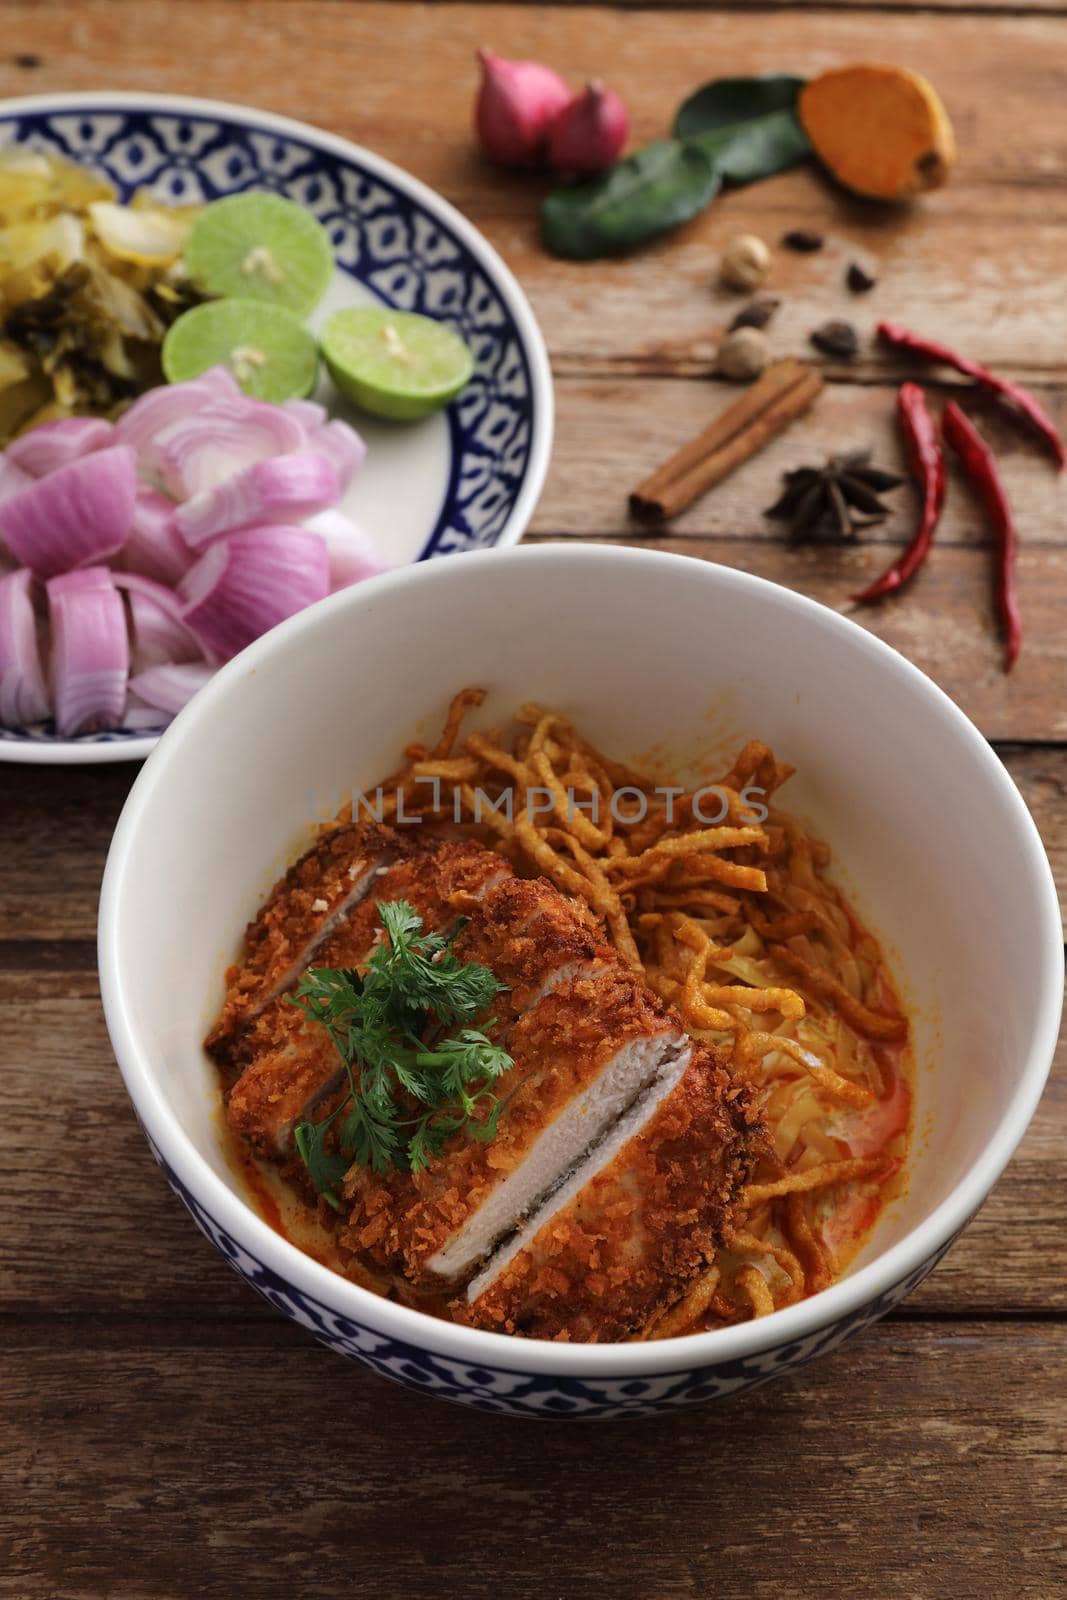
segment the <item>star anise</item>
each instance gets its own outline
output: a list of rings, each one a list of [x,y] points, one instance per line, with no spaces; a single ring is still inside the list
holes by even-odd
[[[877,524],[888,516],[891,508],[882,503],[882,495],[904,483],[903,477],[870,464],[870,451],[859,451],[830,457],[822,467],[802,467],[784,474],[784,492],[764,514],[788,522],[790,542],[840,542],[853,538],[860,529]]]

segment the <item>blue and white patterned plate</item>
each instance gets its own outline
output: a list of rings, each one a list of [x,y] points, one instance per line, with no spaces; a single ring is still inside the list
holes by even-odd
[[[304,205],[327,227],[335,250],[336,276],[311,326],[342,305],[379,302],[445,320],[464,337],[475,355],[475,376],[459,401],[443,414],[413,426],[398,427],[350,416],[369,444],[367,460],[343,507],[375,537],[387,558],[396,564],[518,542],[539,494],[547,466],[552,434],[552,389],[546,350],[527,298],[495,252],[470,223],[432,191],[383,159],[341,138],[263,111],[182,97],[105,93],[33,97],[0,103],[0,147],[22,144],[63,155],[108,177],[124,197],[145,186],[164,202],[191,204],[250,188],[275,190]],[[68,739],[0,730],[0,760],[77,763],[136,759],[148,754],[159,735],[119,732]],[[340,415],[345,409],[327,380],[318,396]]]

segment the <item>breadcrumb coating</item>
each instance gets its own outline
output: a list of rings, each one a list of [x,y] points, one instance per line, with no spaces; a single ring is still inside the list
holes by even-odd
[[[244,1032],[279,990],[290,986],[315,953],[317,945],[339,915],[343,917],[347,898],[354,895],[357,900],[369,891],[375,867],[405,854],[412,846],[393,830],[369,823],[343,825],[322,833],[312,847],[278,880],[261,909],[245,930],[241,960],[226,971],[226,997],[220,1014],[205,1041],[205,1050],[222,1068],[234,1070],[234,1053]]]
[[[620,961],[595,914],[544,879],[519,879],[500,856],[468,840],[430,841],[361,823],[332,830],[285,875],[249,929],[242,961],[229,970],[226,1004],[207,1047],[240,1076],[227,1095],[227,1124],[259,1156],[291,1163],[293,1125],[303,1116],[324,1114],[343,1087],[343,1071],[330,1038],[277,988],[295,983],[305,953],[317,967],[360,967],[381,933],[378,903],[407,899],[429,929],[445,930],[466,919],[454,946],[461,959],[487,964],[505,987],[482,1024],[516,1062],[496,1086],[501,1105],[496,1136],[488,1144],[457,1135],[424,1172],[377,1174],[353,1166],[342,1184],[346,1211],[335,1238],[354,1271],[369,1263],[416,1293],[442,1285],[428,1264],[529,1156],[540,1136],[636,1041],[686,1041],[679,1017]],[[717,1246],[733,1197],[748,1171],[758,1128],[746,1091],[733,1083],[718,1052],[700,1045],[682,1078],[625,1146],[497,1277],[471,1306],[461,1293],[450,1308],[456,1319],[477,1326],[553,1339],[600,1340],[633,1337],[680,1297]],[[370,872],[362,897],[346,905],[354,880]]]
[[[241,1073],[227,1100],[227,1120],[230,1128],[260,1155],[278,1156],[288,1149],[292,1126],[310,1104],[325,1095],[341,1081],[341,1065],[328,1034],[283,994],[261,1008],[229,1046],[229,1060]],[[510,869],[498,856],[466,841],[449,841],[433,850],[416,851],[378,874],[364,898],[317,948],[313,965],[327,967],[357,967],[367,959],[382,928],[377,909],[379,902],[406,899],[422,916],[427,929],[444,929],[457,919],[456,899],[468,899]]]
[[[713,1257],[737,1196],[754,1163],[763,1134],[750,1093],[731,1079],[722,1051],[701,1045],[684,1075],[647,1122],[606,1167],[587,1182],[573,1201],[547,1220],[528,1245],[499,1274],[472,1304],[461,1294],[449,1304],[455,1321],[493,1331],[559,1341],[596,1342],[627,1340],[644,1331],[677,1300]]]
[[[348,1225],[340,1234],[341,1246],[417,1281],[433,1255],[477,1212],[495,1186],[521,1166],[536,1140],[582,1090],[592,1086],[626,1044],[662,1035],[680,1039],[683,1030],[665,1006],[617,960],[598,972],[566,979],[512,1022],[499,1020],[489,1033],[502,1036],[515,1065],[494,1086],[501,1104],[495,1137],[487,1143],[456,1135],[434,1163],[418,1174],[394,1172],[382,1176],[354,1166],[345,1177],[344,1194],[351,1207]],[[508,966],[506,954],[492,967]],[[550,885],[543,891],[563,900]]]
[[[511,876],[489,890],[454,945],[460,959],[488,965],[509,991],[514,1011],[519,1015],[529,1007],[556,973],[601,965],[619,966],[618,954],[606,941],[602,925],[583,903],[567,899],[546,879],[524,879]]]

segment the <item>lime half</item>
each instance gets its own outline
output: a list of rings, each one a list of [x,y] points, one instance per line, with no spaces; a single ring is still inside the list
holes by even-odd
[[[321,224],[301,206],[276,194],[252,191],[220,199],[209,204],[194,221],[185,242],[183,257],[188,275],[209,295],[255,299],[284,306],[301,316],[307,315],[323,296],[333,271],[333,253],[330,239]]]
[[[343,309],[329,318],[321,336],[322,355],[338,388],[369,413],[394,420],[411,421],[430,415],[454,399],[469,381],[474,367],[471,353],[460,337],[444,324],[423,316],[376,307]]]
[[[251,299],[232,298],[206,302],[183,313],[168,330],[162,346],[162,369],[172,384],[189,380],[220,363],[230,369],[245,394],[276,403],[311,392],[317,373],[317,347],[313,336],[290,310]]]

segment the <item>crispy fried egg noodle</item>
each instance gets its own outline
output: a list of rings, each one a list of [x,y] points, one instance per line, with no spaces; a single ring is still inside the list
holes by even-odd
[[[697,790],[665,789],[598,750],[562,715],[531,703],[518,708],[509,737],[500,730],[463,734],[464,717],[485,700],[485,690],[468,687],[455,696],[436,744],[408,746],[405,766],[380,785],[376,805],[362,795],[355,808],[379,821],[437,824],[475,833],[524,874],[541,873],[601,918],[621,959],[680,1014],[690,1034],[728,1048],[734,1073],[759,1089],[767,1141],[732,1230],[705,1273],[643,1337],[661,1338],[768,1314],[827,1287],[859,1247],[902,1169],[910,1122],[908,1024],[876,940],[859,922],[827,875],[831,850],[773,802],[794,769],[779,763],[766,745],[750,740],[717,784]],[[721,822],[707,826],[699,802],[712,786],[720,797]],[[351,805],[333,826],[353,820]]]

